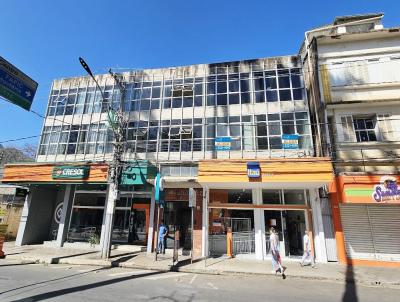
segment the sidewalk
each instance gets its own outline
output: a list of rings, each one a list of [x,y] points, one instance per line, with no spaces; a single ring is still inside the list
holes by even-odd
[[[276,275],[271,270],[271,263],[267,261],[245,260],[222,258],[211,258],[190,263],[190,256],[180,256],[178,265],[172,266],[172,255],[159,255],[157,262],[153,256],[139,250],[129,252],[125,251],[113,250],[111,259],[107,260],[101,259],[99,252],[93,249],[75,249],[44,247],[40,245],[35,245],[19,247],[15,247],[13,242],[6,242],[4,248],[7,260],[13,260],[22,263],[35,263],[83,265],[108,266],[154,270],[159,271],[176,271],[203,274],[236,275]],[[286,260],[283,265],[287,267],[286,274],[288,278],[298,278],[314,280],[342,282],[379,286],[386,286],[400,289],[400,270],[395,268],[365,267],[358,266],[354,267],[349,267],[333,263],[317,264],[317,268],[301,267],[297,261]]]

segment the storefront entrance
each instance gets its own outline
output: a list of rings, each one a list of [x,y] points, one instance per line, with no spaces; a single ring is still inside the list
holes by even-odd
[[[257,251],[256,240],[264,241],[259,246],[260,251],[266,258],[270,257],[270,246],[269,242],[270,228],[274,227],[280,239],[280,251],[282,256],[296,258],[303,255],[303,238],[307,225],[306,213],[309,206],[309,191],[305,189],[225,189],[211,189],[209,195],[211,208],[209,214],[209,256],[218,256],[227,254],[228,232],[232,234],[232,256],[246,255],[255,257]],[[265,235],[257,238],[256,233]],[[261,217],[258,221],[255,217]]]
[[[175,233],[179,230],[179,247],[185,250],[191,250],[191,210],[188,205],[188,201],[171,201],[166,203],[163,214],[164,223],[168,226],[169,234],[167,239],[167,243],[166,247],[171,249],[174,247],[174,243]]]

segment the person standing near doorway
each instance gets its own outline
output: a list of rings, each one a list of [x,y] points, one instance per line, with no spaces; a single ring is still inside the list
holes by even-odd
[[[287,269],[281,265],[281,258],[279,250],[279,238],[277,233],[276,232],[274,227],[270,227],[270,247],[272,258],[272,264],[273,270],[276,275],[279,271],[281,273],[283,277],[285,277],[284,272]]]
[[[302,259],[300,263],[301,266],[304,266],[306,262],[309,262],[312,267],[315,268],[315,263],[312,251],[311,250],[311,243],[308,230],[305,230],[305,233],[303,237],[303,255]]]
[[[165,253],[166,241],[168,233],[168,227],[165,225],[163,220],[162,219],[159,227],[158,244],[158,253],[166,254]]]

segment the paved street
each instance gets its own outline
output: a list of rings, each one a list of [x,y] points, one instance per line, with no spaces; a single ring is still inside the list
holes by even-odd
[[[220,276],[174,272],[164,273],[142,270],[115,268],[102,268],[86,266],[28,264],[20,264],[10,261],[0,260],[0,301],[150,301],[294,301],[298,302],[305,301],[397,301],[400,290],[396,289],[348,285],[337,283],[295,279],[290,277],[290,271],[286,280],[279,277],[269,276]]]

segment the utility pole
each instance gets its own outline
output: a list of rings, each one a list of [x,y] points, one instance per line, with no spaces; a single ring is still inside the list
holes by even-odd
[[[107,117],[109,126],[112,130],[114,135],[114,145],[113,158],[109,168],[109,190],[108,194],[106,212],[104,233],[105,233],[103,244],[101,250],[101,257],[105,259],[110,257],[112,242],[112,235],[116,202],[119,196],[119,183],[122,172],[122,156],[124,151],[125,135],[125,129],[126,123],[123,112],[124,108],[125,89],[125,85],[120,75],[116,75],[110,68],[109,73],[114,80],[120,92],[120,101],[117,110],[112,106],[112,97],[109,101],[107,108]],[[82,66],[90,76],[100,91],[102,96],[102,105],[106,101],[102,90],[86,62],[80,57],[79,60]]]

